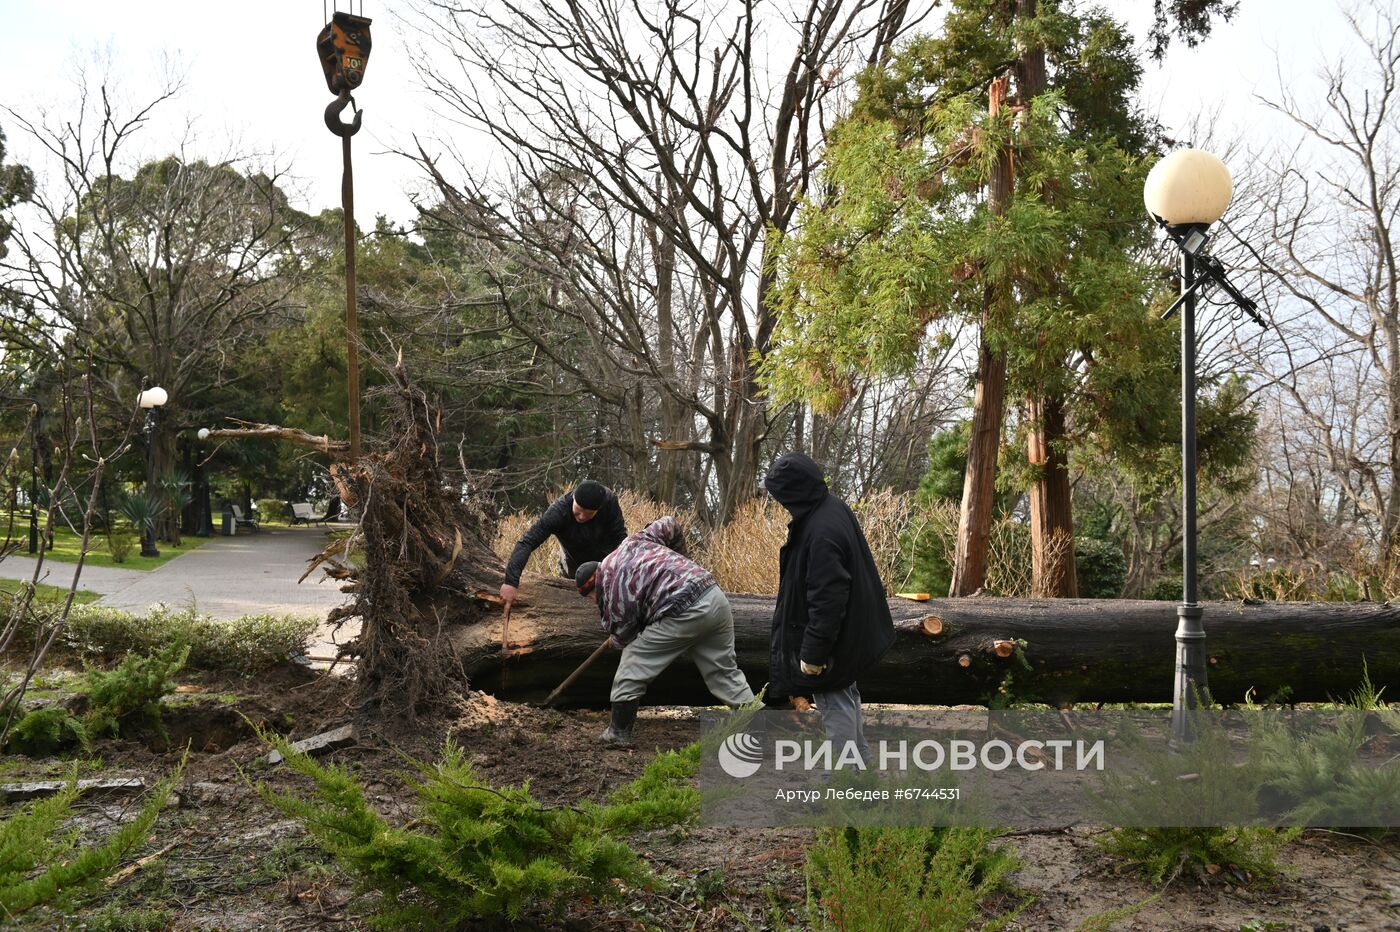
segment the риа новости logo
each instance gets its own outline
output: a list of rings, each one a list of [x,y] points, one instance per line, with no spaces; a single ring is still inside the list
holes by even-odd
[[[724,773],[733,778],[742,779],[750,777],[757,773],[762,764],[762,745],[758,738],[743,732],[738,732],[727,737],[720,746],[717,753],[719,764]]]

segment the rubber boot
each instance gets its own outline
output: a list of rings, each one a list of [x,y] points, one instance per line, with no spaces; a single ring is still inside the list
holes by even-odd
[[[633,727],[637,716],[640,699],[614,701],[611,706],[611,721],[607,729],[601,734],[600,739],[603,743],[620,747],[631,746],[633,742],[632,735]]]

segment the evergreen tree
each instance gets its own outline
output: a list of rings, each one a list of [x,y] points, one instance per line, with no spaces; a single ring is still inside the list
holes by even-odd
[[[1068,473],[1069,445],[1112,413],[1101,385],[1144,373],[1160,375],[1160,359],[1173,352],[1169,328],[1156,322],[1148,307],[1162,277],[1141,258],[1152,234],[1139,199],[1155,133],[1132,104],[1141,71],[1123,27],[1101,11],[1081,13],[1068,3],[958,0],[938,36],[923,37],[863,76],[853,112],[834,129],[821,199],[807,202],[797,231],[783,242],[780,344],[765,370],[774,394],[831,410],[860,375],[903,372],[926,338],[951,339],[959,327],[981,325],[980,360],[963,508],[965,526],[972,506],[990,530],[993,490],[989,486],[1003,420],[999,400],[1008,390],[1025,400],[1021,409],[1037,556],[1037,591],[1045,595],[1074,593]],[[958,561],[974,568],[954,567],[953,595],[979,589],[975,529],[960,528]],[[1170,382],[1154,380],[1139,392],[1170,398]],[[968,503],[974,492],[986,503]]]

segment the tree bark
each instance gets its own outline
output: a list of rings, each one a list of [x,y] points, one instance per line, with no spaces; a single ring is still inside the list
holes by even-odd
[[[1066,436],[1065,403],[1062,393],[1032,392],[1026,400],[1028,461],[1036,473],[1029,495],[1032,548],[1032,593],[1037,598],[1074,597],[1078,595],[1074,556],[1074,538],[1070,483],[1062,442]],[[1019,105],[1028,108],[1047,88],[1046,58],[1043,46],[1037,44],[1023,48],[1017,66],[1017,96]],[[1023,23],[1036,17],[1036,0],[1018,0],[1016,16]]]
[[[1039,472],[1030,488],[1030,523],[1032,547],[1032,592],[1036,598],[1072,598],[1078,595],[1075,557],[1071,491],[1067,459],[1062,443],[1066,433],[1064,401],[1060,398],[1036,395],[1027,400],[1027,414],[1029,425],[1027,448],[1029,464]]]
[[[865,701],[922,704],[984,704],[995,698],[1064,704],[1096,702],[1171,702],[1176,606],[1172,602],[1123,600],[1019,600],[980,598],[918,602],[891,600],[898,638],[884,660],[859,680]],[[1400,692],[1400,666],[1386,659],[1400,655],[1400,605],[1373,603],[1261,603],[1215,602],[1204,605],[1211,692],[1218,702],[1240,702],[1250,690],[1259,702],[1288,689],[1287,701],[1322,701],[1347,696],[1359,686],[1364,662],[1375,687]],[[512,700],[540,701],[595,649],[604,637],[595,607],[560,581],[531,578],[511,617],[509,652],[502,661],[500,618],[453,628],[452,638],[471,686]],[[767,681],[772,598],[737,595],[729,597],[734,609],[737,659],[755,691]],[[682,658],[650,685],[645,702],[710,705],[714,702],[692,664]],[[609,652],[572,686],[559,705],[606,706],[618,655]]]
[[[988,284],[984,299],[977,374],[966,469],[949,595],[955,597],[973,595],[985,584],[994,507],[996,469],[1004,417],[1007,374],[1007,356],[1005,350],[992,346],[988,337],[999,303],[1006,299]],[[988,185],[988,204],[993,213],[1003,214],[1011,205],[1014,181],[1012,153],[1008,147],[998,154]],[[1005,104],[1009,86],[1009,75],[1003,74],[992,81],[988,90],[990,116],[996,116]]]
[[[986,334],[991,309],[984,314],[967,460],[949,595],[954,597],[969,596],[981,589],[986,579],[989,546],[995,506],[995,479],[1005,408],[1007,354],[988,345]]]

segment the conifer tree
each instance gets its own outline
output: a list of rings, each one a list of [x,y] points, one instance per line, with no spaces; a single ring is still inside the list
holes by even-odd
[[[1132,103],[1141,71],[1123,27],[1101,11],[1083,12],[1058,0],[957,0],[940,35],[917,39],[882,66],[866,71],[852,113],[834,129],[821,200],[808,200],[798,230],[783,243],[780,344],[765,370],[777,396],[810,401],[819,411],[835,408],[858,375],[901,372],[930,334],[945,341],[969,323],[979,326],[979,358],[952,595],[968,595],[983,585],[1006,394],[1022,399],[1020,420],[1027,457],[1021,478],[1030,488],[1038,595],[1075,594],[1067,456],[1070,442],[1110,412],[1098,385],[1121,383],[1124,372],[1153,372],[1172,351],[1170,335],[1149,313],[1148,304],[1163,278],[1141,258],[1152,234],[1139,199],[1156,132]]]

